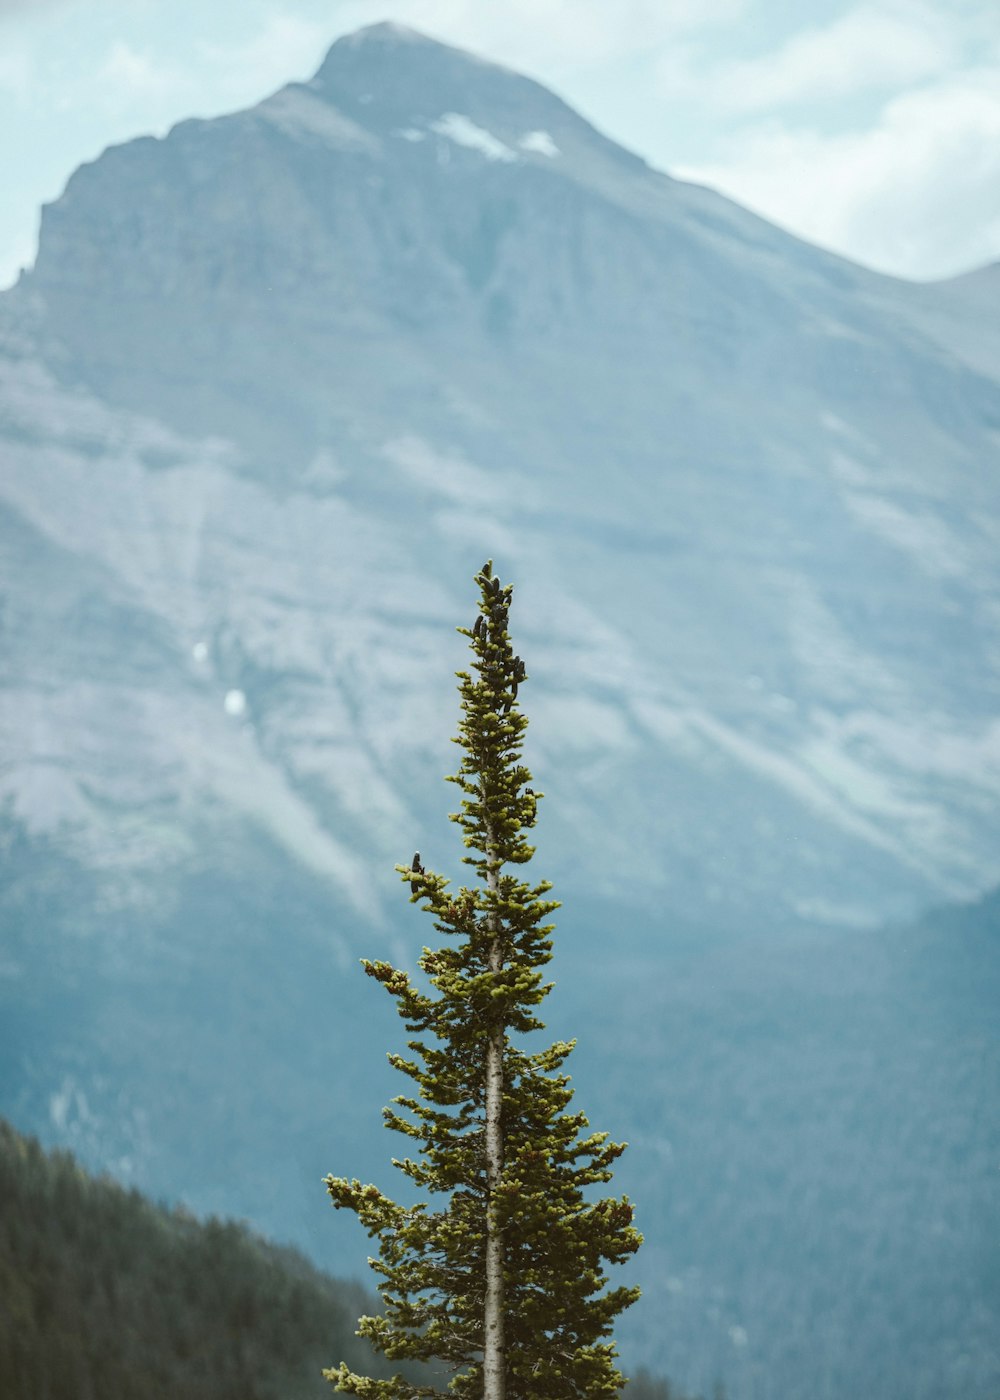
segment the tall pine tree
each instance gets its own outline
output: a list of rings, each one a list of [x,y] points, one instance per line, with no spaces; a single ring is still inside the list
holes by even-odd
[[[419,854],[399,872],[448,943],[419,957],[428,992],[386,961],[363,961],[364,970],[392,995],[409,1032],[412,1058],[390,1053],[389,1061],[415,1083],[416,1093],[399,1097],[383,1112],[388,1125],[413,1141],[419,1154],[394,1162],[432,1201],[402,1207],[373,1186],[330,1176],[325,1181],[335,1206],[354,1211],[381,1251],[371,1267],[379,1274],[385,1315],[361,1318],[359,1329],[388,1359],[431,1361],[450,1372],[449,1392],[473,1400],[594,1400],[613,1396],[623,1384],[610,1334],[614,1318],[638,1297],[638,1288],[608,1288],[604,1264],[622,1262],[641,1245],[628,1198],[594,1199],[590,1187],[611,1180],[611,1165],[624,1149],[570,1109],[572,1090],[562,1068],[575,1042],[560,1042],[530,1054],[519,1038],[544,1026],[534,1012],[550,989],[541,972],[552,956],[550,883],[527,884],[507,869],[525,866],[533,854],[524,831],[534,825],[538,798],[520,758],[526,722],[517,695],[526,678],[524,663],[513,652],[507,627],[513,587],[502,587],[489,561],[477,578],[481,606],[473,627],[458,629],[471,641],[473,671],[460,673],[462,764],[453,779],[463,793],[457,821],[478,883],[452,893],[449,880],[423,867]],[[340,1389],[371,1400],[445,1395],[434,1385],[359,1376],[345,1364],[324,1374]]]

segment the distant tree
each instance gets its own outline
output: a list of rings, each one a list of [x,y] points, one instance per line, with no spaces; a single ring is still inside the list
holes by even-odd
[[[448,880],[424,867],[418,854],[398,871],[439,931],[453,940],[436,951],[424,948],[418,963],[433,991],[425,992],[404,972],[383,961],[363,961],[365,972],[386,987],[413,1038],[407,1044],[415,1059],[390,1053],[390,1062],[416,1083],[416,1096],[400,1096],[384,1112],[387,1124],[416,1143],[420,1156],[393,1163],[438,1203],[399,1206],[375,1186],[330,1176],[325,1180],[335,1206],[353,1210],[381,1250],[372,1266],[380,1276],[385,1315],[362,1317],[358,1331],[389,1359],[437,1362],[453,1374],[447,1388],[468,1400],[569,1400],[614,1396],[623,1383],[610,1333],[615,1317],[639,1296],[637,1287],[606,1288],[605,1263],[621,1263],[641,1245],[628,1198],[593,1199],[589,1187],[611,1180],[611,1165],[625,1148],[602,1133],[589,1133],[585,1115],[568,1111],[573,1092],[562,1068],[575,1042],[558,1042],[532,1055],[515,1038],[544,1027],[534,1012],[552,987],[541,978],[552,951],[548,881],[529,885],[507,871],[532,859],[524,831],[534,825],[538,798],[520,758],[526,719],[519,711],[518,693],[526,678],[524,664],[513,652],[507,627],[513,587],[502,587],[489,561],[477,578],[481,604],[473,628],[458,628],[471,641],[474,673],[460,672],[462,762],[453,780],[463,793],[458,822],[478,884],[451,893]],[[442,1395],[436,1384],[361,1376],[344,1363],[325,1374],[339,1389],[373,1400]]]

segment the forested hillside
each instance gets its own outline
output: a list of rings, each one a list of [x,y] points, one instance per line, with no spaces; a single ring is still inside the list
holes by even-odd
[[[7,1400],[251,1400],[303,1400],[330,1394],[320,1370],[344,1357],[369,1367],[380,1364],[354,1335],[357,1317],[369,1302],[360,1286],[325,1277],[294,1250],[270,1244],[241,1224],[214,1219],[201,1223],[184,1211],[155,1205],[107,1178],[91,1178],[67,1152],[47,1152],[0,1121],[0,1394]]]
[[[293,1249],[272,1245],[240,1223],[212,1219],[201,1223],[185,1211],[157,1205],[106,1177],[92,1178],[67,1151],[48,1152],[0,1119],[0,1395],[6,1400],[276,1400],[307,1400],[332,1394],[321,1369],[344,1359],[376,1376],[390,1374],[385,1361],[354,1335],[357,1317],[373,1303],[360,1285],[329,1278]],[[630,1400],[684,1400],[667,1384],[640,1372],[629,1391]]]

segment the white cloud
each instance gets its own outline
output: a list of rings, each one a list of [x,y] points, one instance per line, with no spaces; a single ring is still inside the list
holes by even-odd
[[[230,93],[234,101],[257,101],[269,90],[312,77],[332,39],[330,21],[313,21],[291,13],[271,12],[257,31],[243,43],[232,45],[202,42],[196,46],[196,53],[202,65],[214,71],[216,90],[220,87]]]
[[[869,91],[886,91],[945,72],[955,60],[958,36],[954,26],[922,5],[885,4],[877,6],[861,5],[841,15],[827,25],[799,30],[775,51],[750,59],[723,63],[699,72],[693,64],[691,52],[668,51],[657,64],[660,82],[675,100],[681,95],[730,113],[773,110],[790,104],[843,98]]]
[[[746,129],[732,137],[719,160],[675,172],[711,185],[797,233],[879,269],[915,277],[944,277],[1000,257],[1000,65],[999,61],[899,94],[884,105],[876,121],[865,130],[833,134],[770,123]]]
[[[33,63],[25,47],[8,44],[0,50],[0,90],[9,94],[20,104],[24,104],[31,95],[34,84]]]
[[[460,146],[477,151],[491,161],[514,162],[516,157],[513,151],[489,131],[478,126],[462,114],[449,112],[431,124],[431,129],[437,133],[445,136]]]
[[[158,98],[183,90],[188,85],[182,77],[155,63],[147,53],[143,53],[118,39],[112,46],[98,73],[98,90],[107,96],[109,91],[128,100]]]

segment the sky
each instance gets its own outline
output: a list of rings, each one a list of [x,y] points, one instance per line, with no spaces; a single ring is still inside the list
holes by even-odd
[[[601,130],[675,176],[708,184],[801,236],[880,271],[919,280],[949,277],[1000,258],[1000,0],[543,0],[154,0],[0,0],[0,288],[34,260],[40,205],[58,197],[73,170],[109,146],[143,134],[163,135],[176,121],[250,106],[287,82],[309,78],[336,37],[367,24],[390,18],[525,72],[558,92]]]

